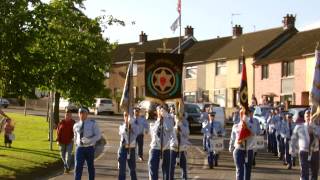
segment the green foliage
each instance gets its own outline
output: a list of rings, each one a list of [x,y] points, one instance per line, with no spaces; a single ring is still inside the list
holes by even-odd
[[[15,126],[14,133],[16,137],[16,141],[13,141],[12,148],[6,148],[2,146],[0,148],[0,162],[3,166],[0,167],[0,178],[6,178],[10,177],[14,180],[16,176],[22,176],[25,174],[29,174],[36,170],[40,168],[44,168],[53,163],[60,161],[58,146],[54,143],[54,151],[49,151],[49,141],[47,140],[48,134],[48,124],[44,117],[34,116],[25,116],[20,114],[6,113],[14,120]],[[24,179],[29,179],[24,176],[23,180]]]

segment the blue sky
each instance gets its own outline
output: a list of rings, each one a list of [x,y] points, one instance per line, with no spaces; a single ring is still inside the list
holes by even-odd
[[[190,25],[194,27],[194,35],[197,40],[201,40],[214,38],[218,36],[222,37],[231,35],[231,14],[235,13],[240,15],[233,16],[233,20],[234,24],[240,24],[243,28],[244,33],[282,26],[282,18],[288,13],[297,14],[296,26],[299,30],[303,30],[316,27],[320,27],[320,13],[317,12],[320,5],[320,0],[263,0],[265,1],[256,0],[182,0],[182,33],[184,33],[184,27]],[[138,41],[139,34],[142,30],[147,34],[149,40],[180,35],[178,30],[174,33],[170,30],[170,26],[178,16],[177,8],[177,0],[88,0],[84,3],[86,8],[85,12],[88,16],[93,18],[102,14],[111,15],[125,21],[127,25],[124,27],[116,25],[108,28],[104,35],[112,42],[118,41],[120,43],[134,42]],[[103,8],[105,12],[100,12]],[[134,25],[130,22],[135,21]]]

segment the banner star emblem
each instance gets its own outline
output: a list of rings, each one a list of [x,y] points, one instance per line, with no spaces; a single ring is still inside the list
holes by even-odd
[[[155,74],[156,80],[155,85],[160,87],[161,91],[165,91],[165,90],[168,86],[169,88],[172,87],[171,81],[172,75],[166,73],[166,72],[163,68],[160,73]]]

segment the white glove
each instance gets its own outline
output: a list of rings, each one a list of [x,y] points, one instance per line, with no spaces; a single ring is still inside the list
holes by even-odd
[[[229,147],[229,152],[231,152],[232,153],[234,149],[234,147],[232,146]]]
[[[81,140],[82,143],[85,144],[89,144],[90,143],[90,139],[89,139],[85,137],[84,136]]]

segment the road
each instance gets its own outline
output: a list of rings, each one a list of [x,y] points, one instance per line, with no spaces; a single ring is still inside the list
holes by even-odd
[[[220,155],[219,166],[213,169],[209,169],[207,165],[207,160],[206,153],[202,151],[201,145],[202,137],[200,134],[190,135],[190,141],[192,144],[188,151],[188,173],[189,179],[210,180],[208,179],[222,180],[235,179],[235,168],[232,156],[227,150],[227,145],[224,152],[223,150]],[[101,155],[95,160],[96,174],[96,179],[111,180],[117,179],[118,170],[117,167],[117,152],[119,145],[118,127],[122,121],[120,116],[89,116],[96,119],[107,142]],[[293,167],[293,170],[287,170],[277,158],[264,151],[258,152],[258,154],[256,167],[252,170],[252,179],[263,180],[281,179],[294,180],[299,179],[299,166]],[[137,171],[138,179],[144,180],[148,179],[148,167],[147,162],[150,138],[148,134],[145,137],[144,156],[146,160],[142,162],[137,161]],[[63,175],[59,175],[50,179],[59,180],[64,180],[73,179],[73,174]],[[46,113],[39,111],[29,111],[28,113],[35,115],[43,115]],[[21,112],[21,110],[13,109],[5,109],[5,112],[16,111]],[[176,174],[175,177],[180,177],[180,170],[176,170]],[[83,179],[87,179],[87,172],[85,169]],[[225,145],[228,144],[228,138],[225,138]],[[228,135],[230,134],[230,128],[227,129]],[[130,179],[128,171],[127,173],[127,179]],[[159,175],[161,175],[161,170],[159,170]],[[76,119],[76,114],[73,115]]]

